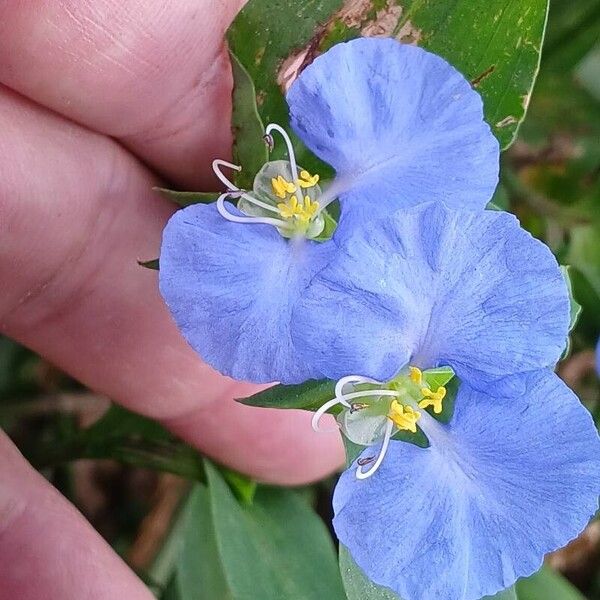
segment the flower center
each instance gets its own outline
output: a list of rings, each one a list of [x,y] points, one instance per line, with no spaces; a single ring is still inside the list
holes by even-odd
[[[325,217],[322,206],[319,201],[321,190],[318,184],[320,178],[318,174],[311,175],[307,170],[298,167],[291,141],[285,130],[278,125],[272,124],[266,128],[265,140],[271,149],[274,145],[272,132],[276,130],[283,138],[287,146],[288,160],[268,161],[256,175],[251,193],[239,188],[226,177],[221,170],[223,166],[240,172],[241,167],[218,159],[213,162],[213,170],[222,183],[227,186],[228,191],[220,196],[217,202],[217,207],[221,215],[230,221],[244,223],[267,224],[275,226],[284,238],[301,237],[313,239],[321,235],[325,227]],[[237,206],[239,214],[232,212],[225,203],[227,196],[239,199]]]
[[[381,442],[382,446],[378,456],[368,460],[361,459],[356,475],[360,480],[371,476],[381,465],[391,438],[400,432],[418,433],[418,423],[424,426],[426,421],[443,412],[443,401],[447,393],[445,385],[455,376],[453,370],[449,366],[422,371],[416,367],[410,366],[389,382],[381,382],[368,378],[354,375],[342,378],[336,384],[334,398],[323,405],[313,416],[313,428],[319,432],[319,422],[324,413],[339,404],[343,407],[337,418],[338,424],[344,435],[353,443],[364,446],[370,446]],[[361,468],[373,462],[366,472]],[[423,412],[431,408],[433,414]]]

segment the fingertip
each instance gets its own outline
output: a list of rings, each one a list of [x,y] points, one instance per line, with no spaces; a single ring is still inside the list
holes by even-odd
[[[240,404],[230,399],[222,398],[187,415],[162,421],[169,429],[217,461],[266,483],[285,485],[304,485],[326,477],[341,467],[344,462],[344,451],[340,436],[337,432],[329,433],[317,433],[312,430],[311,423],[312,413],[300,410],[255,408]],[[332,422],[323,425],[331,428]]]

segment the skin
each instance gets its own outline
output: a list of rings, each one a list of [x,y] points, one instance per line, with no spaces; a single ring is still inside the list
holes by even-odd
[[[158,256],[163,225],[175,208],[150,190],[158,181],[185,189],[218,189],[209,169],[212,158],[230,156],[231,73],[222,36],[243,2],[237,1],[193,0],[34,0],[0,3],[0,282],[0,331],[35,350],[85,384],[133,410],[155,419],[214,459],[268,482],[297,484],[323,477],[341,464],[343,455],[338,435],[315,435],[310,428],[310,415],[300,412],[250,409],[232,401],[259,388],[224,378],[202,363],[181,338],[158,293],[156,273],[137,266],[136,260]],[[7,437],[0,432],[0,599],[152,599],[147,589],[68,502],[28,465]]]

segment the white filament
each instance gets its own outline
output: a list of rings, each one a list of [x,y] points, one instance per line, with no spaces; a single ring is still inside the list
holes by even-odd
[[[216,203],[218,212],[226,219],[232,222],[241,223],[262,224],[266,224],[281,228],[290,228],[290,224],[283,220],[266,217],[244,217],[232,214],[226,209],[224,202],[226,197],[230,195],[233,192],[225,192],[219,196]]]
[[[333,432],[338,431],[338,428],[320,429],[319,424],[320,420],[329,409],[334,406],[338,404],[343,404],[347,408],[351,408],[349,404],[344,400],[336,397],[331,400],[323,404],[313,415],[311,423],[312,427],[315,432],[324,433],[329,433]]]
[[[223,174],[220,168],[223,166],[234,170],[239,172],[243,169],[241,166],[233,164],[221,159],[215,159],[212,163],[212,167],[213,171],[219,180],[231,191],[242,191]]]
[[[384,459],[387,451],[392,434],[394,423],[390,420],[388,420],[381,449],[375,462],[367,471],[363,471],[360,465],[357,467],[356,474],[356,479],[363,480],[369,478],[378,470]]]
[[[343,394],[343,386],[349,383],[380,383],[369,378],[357,376],[348,376],[341,379],[336,383],[335,390],[335,397],[325,403],[314,413],[311,423],[314,431],[326,433],[337,431],[337,428],[324,430],[319,427],[319,422],[326,412],[332,407],[338,404],[342,404],[345,408],[352,409],[352,405],[347,401],[363,397],[382,396],[400,396],[398,392],[390,390],[368,390]]]
[[[335,395],[339,397],[343,395],[343,389],[345,385],[350,384],[357,384],[366,383],[381,384],[382,382],[366,377],[355,375],[350,375],[342,378],[336,383],[335,390]]]
[[[378,396],[390,396],[399,397],[401,394],[398,392],[391,390],[368,390],[364,391],[353,392],[336,397],[340,401],[344,400],[346,401],[355,399],[363,397]]]
[[[222,166],[230,168],[239,172],[242,170],[241,166],[236,165],[220,159],[215,159],[212,164],[213,171],[219,180],[232,192],[239,192],[242,198],[253,204],[258,206],[264,209],[280,215],[279,209],[271,205],[256,199],[239,188],[223,174],[220,168]]]
[[[298,179],[298,170],[296,161],[295,154],[291,140],[289,136],[286,131],[282,127],[274,123],[270,123],[266,128],[266,135],[270,136],[273,130],[277,131],[283,138],[286,144],[287,148],[288,158],[290,163],[293,180],[295,183]]]

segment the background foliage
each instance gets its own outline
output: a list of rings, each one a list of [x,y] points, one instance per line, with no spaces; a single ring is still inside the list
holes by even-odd
[[[250,0],[228,33],[236,81],[234,119],[236,160],[245,166],[241,181],[245,186],[265,160],[261,123],[287,124],[287,112],[282,91],[303,65],[338,41],[362,35],[392,35],[405,42],[419,44],[444,56],[464,73],[484,97],[486,117],[504,147],[500,184],[494,204],[517,214],[524,226],[550,246],[562,264],[569,264],[575,298],[582,307],[569,354],[560,366],[560,374],[577,392],[598,420],[600,416],[600,389],[593,368],[593,350],[600,331],[600,4],[597,0],[553,0],[545,42],[546,0],[521,0]],[[116,407],[86,390],[35,355],[6,339],[0,339],[0,422],[31,461],[90,518],[94,525],[140,574],[158,597],[167,600],[313,600],[389,600],[397,597],[367,581],[342,547],[339,557],[329,530],[332,480],[298,490],[264,487],[210,462],[152,422]],[[548,558],[548,565],[497,599],[548,600],[600,599],[600,530],[593,522],[579,540]],[[257,405],[314,408],[331,397],[331,383],[319,382],[269,390],[244,402]],[[214,200],[215,195],[161,191],[181,204]],[[326,172],[297,142],[303,166]],[[538,69],[542,44],[541,68],[533,94],[532,88]],[[551,567],[561,570],[573,584]]]

